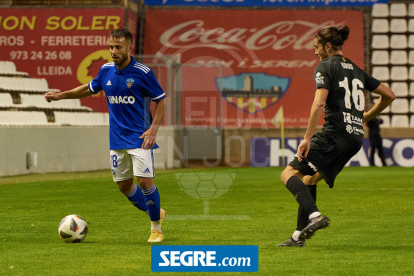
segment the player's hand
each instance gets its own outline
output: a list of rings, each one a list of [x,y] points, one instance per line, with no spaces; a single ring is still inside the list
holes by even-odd
[[[139,137],[144,139],[144,141],[142,145],[142,149],[152,149],[155,143],[155,142],[157,131],[152,129],[149,129],[143,133],[143,134]]]
[[[301,163],[303,160],[303,159],[307,157],[310,147],[310,140],[306,139],[304,139],[299,146],[297,152],[298,159]]]
[[[56,101],[60,100],[60,96],[59,94],[61,93],[50,92],[48,92],[44,94],[44,96],[47,102]]]
[[[368,113],[364,112],[363,115],[363,122],[366,122],[366,114]]]

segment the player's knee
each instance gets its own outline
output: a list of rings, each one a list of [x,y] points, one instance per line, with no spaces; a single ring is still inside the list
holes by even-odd
[[[134,186],[134,183],[133,182],[125,181],[121,181],[123,182],[118,182],[118,187],[120,191],[124,194],[128,194],[129,193],[133,190]]]
[[[142,190],[146,190],[152,187],[153,185],[153,180],[154,179],[150,178],[139,177],[138,181],[139,185],[140,186]]]
[[[289,173],[287,169],[286,169],[281,173],[280,177],[283,184],[286,185],[287,182],[292,175]]]

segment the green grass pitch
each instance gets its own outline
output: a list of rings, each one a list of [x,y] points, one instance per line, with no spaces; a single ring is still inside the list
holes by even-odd
[[[332,191],[323,181],[318,186],[318,206],[322,213],[331,218],[330,228],[318,231],[305,248],[281,248],[274,246],[290,237],[296,226],[297,203],[280,181],[281,168],[224,168],[158,171],[155,182],[160,191],[163,208],[167,211],[167,217],[162,226],[166,239],[163,245],[259,245],[259,275],[414,275],[414,192],[413,169],[393,167],[374,168],[345,168],[339,176]],[[156,274],[151,272],[151,244],[147,243],[150,227],[148,217],[130,204],[119,191],[111,176],[110,171],[86,173],[67,173],[0,178],[0,275],[145,275]],[[193,216],[204,215],[204,202],[187,195],[177,184],[175,173],[234,173],[236,177],[228,192],[219,197],[209,201],[209,215],[249,216],[250,220],[175,220],[168,217],[188,215]],[[69,214],[79,214],[88,222],[89,232],[85,241],[79,244],[67,244],[59,237],[57,230],[60,219]],[[209,275],[206,273],[184,273],[188,275]],[[249,273],[227,273],[226,275],[245,274]]]

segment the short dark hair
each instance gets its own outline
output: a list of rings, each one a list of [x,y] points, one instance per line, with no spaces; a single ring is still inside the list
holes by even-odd
[[[330,26],[326,27],[318,32],[315,37],[319,40],[318,41],[324,45],[326,45],[326,43],[330,43],[333,47],[331,47],[335,50],[341,49],[342,45],[343,45],[345,40],[347,40],[350,32],[349,26],[342,25],[337,28],[337,27]]]
[[[120,27],[120,28],[112,30],[109,36],[109,38],[119,38],[123,37],[131,41],[131,45],[133,42],[133,40],[132,35],[128,29],[124,27]]]

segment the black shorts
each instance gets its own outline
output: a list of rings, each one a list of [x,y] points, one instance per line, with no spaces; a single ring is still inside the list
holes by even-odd
[[[333,138],[324,133],[319,132],[312,137],[310,143],[310,149],[307,157],[301,163],[296,156],[288,165],[298,170],[302,175],[313,175],[317,172],[320,173],[330,188],[332,188],[336,177],[347,163],[360,149],[362,145],[362,141],[351,140],[337,137]]]

